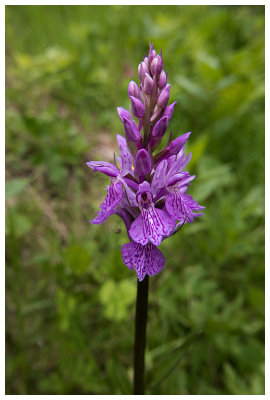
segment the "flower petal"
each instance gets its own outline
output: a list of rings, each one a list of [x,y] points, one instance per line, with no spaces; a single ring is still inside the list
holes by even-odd
[[[203,215],[200,213],[196,213],[193,211],[199,211],[205,208],[201,206],[189,195],[183,194],[178,188],[174,188],[175,190],[169,194],[166,200],[165,205],[168,213],[176,219],[182,221],[186,220],[188,222],[193,222],[193,218]]]
[[[143,225],[142,215],[140,214],[131,225],[131,227],[129,231],[129,234],[134,241],[143,245],[145,245],[148,243],[149,239],[145,234],[144,232]]]
[[[174,191],[173,193],[169,193],[169,194],[166,200],[165,205],[167,210],[170,215],[175,217],[177,220],[181,221],[185,220],[188,216],[188,211],[185,206],[185,204],[182,197],[178,192],[179,191]]]
[[[162,160],[158,165],[155,171],[152,182],[151,186],[151,190],[152,190],[154,196],[156,195],[157,191],[161,188],[165,186],[165,178],[167,167],[167,160]]]
[[[179,158],[177,155],[177,159],[174,159],[174,161],[171,166],[171,167],[168,172],[167,176],[167,180],[168,179],[177,173],[182,172],[191,159],[191,153],[188,154],[186,158],[183,150],[182,149],[179,153]]]
[[[120,150],[121,162],[121,173],[120,171],[121,176],[124,176],[130,173],[133,177],[134,173],[134,170],[132,169],[133,165],[133,157],[128,148],[126,139],[120,135],[117,135],[117,140],[118,146]]]
[[[122,247],[122,256],[124,264],[131,270],[135,267],[135,271],[140,282],[143,280],[146,274],[144,266],[145,259],[144,250],[144,246],[134,242],[129,242],[131,243],[124,244]]]
[[[96,224],[100,224],[104,222],[110,215],[114,213],[114,210],[121,200],[124,192],[121,183],[117,182],[115,183],[111,183],[111,185],[107,187],[108,194],[107,195],[104,201],[100,206],[100,210],[94,220],[89,220],[90,223]]]
[[[145,270],[146,274],[150,276],[158,274],[163,268],[165,264],[165,259],[161,251],[155,246],[150,243],[148,243],[145,247]]]
[[[201,210],[205,209],[205,207],[200,205],[195,201],[191,195],[186,194],[182,194],[184,200],[187,206],[192,210],[198,211]]]
[[[90,161],[86,163],[88,167],[92,168],[94,172],[98,171],[103,173],[111,177],[116,177],[119,173],[119,172],[118,168],[114,165],[108,162],[104,161]]]
[[[119,182],[120,180],[123,185],[127,196],[127,198],[131,206],[136,207],[138,206],[136,199],[136,196],[133,190],[129,187],[127,183],[123,178],[119,178]]]
[[[175,174],[168,179],[167,180],[167,186],[172,186],[176,184],[177,182],[177,185],[180,189],[180,187],[189,185],[191,184],[189,183],[197,177],[194,175],[190,176],[188,172],[187,171],[183,171]]]
[[[122,257],[124,263],[131,271],[134,267],[139,281],[143,280],[146,274],[150,276],[157,274],[161,271],[165,264],[165,260],[163,254],[152,243],[148,243],[146,246],[133,242],[122,245]]]
[[[141,213],[132,224],[129,233],[131,237],[135,242],[145,245],[150,241],[156,246],[160,245],[163,236],[169,236],[174,228],[175,224],[175,220],[165,211],[156,208],[151,206],[147,209],[141,209]]]

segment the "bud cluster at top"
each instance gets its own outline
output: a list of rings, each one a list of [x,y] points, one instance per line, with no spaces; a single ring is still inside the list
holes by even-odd
[[[142,148],[146,148],[150,154],[159,146],[168,127],[176,102],[168,106],[171,85],[167,83],[167,75],[163,69],[163,63],[162,54],[157,54],[151,43],[148,55],[138,66],[138,73],[140,82],[139,86],[132,80],[128,86],[128,93],[131,103],[132,113],[120,107],[117,109],[124,126],[125,134],[129,147],[133,154]],[[139,119],[137,124],[133,117]]]

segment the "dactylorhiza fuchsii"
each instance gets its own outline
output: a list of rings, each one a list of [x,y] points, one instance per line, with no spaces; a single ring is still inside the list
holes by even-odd
[[[183,224],[193,222],[195,217],[202,216],[201,210],[205,208],[201,206],[186,192],[196,175],[190,175],[186,168],[191,158],[191,153],[185,156],[185,144],[189,137],[190,131],[173,140],[171,132],[164,148],[158,149],[166,132],[177,102],[168,105],[171,85],[167,83],[167,74],[164,72],[162,54],[158,55],[150,42],[149,53],[138,66],[139,86],[132,80],[128,86],[128,93],[131,104],[129,111],[119,106],[118,113],[123,125],[125,136],[117,135],[117,141],[120,152],[120,157],[116,157],[114,164],[104,161],[91,161],[86,164],[92,169],[106,174],[110,179],[110,184],[107,188],[107,194],[96,217],[88,222],[95,224],[102,224],[111,214],[117,214],[122,218],[125,224],[129,241],[122,246],[122,257],[124,263],[130,270],[134,269],[140,282],[147,275],[151,276],[159,273],[165,265],[165,259],[158,247],[164,239],[178,232]]]

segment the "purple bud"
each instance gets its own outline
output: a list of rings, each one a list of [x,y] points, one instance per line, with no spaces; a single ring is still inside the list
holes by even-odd
[[[149,57],[148,55],[148,62],[151,63],[152,63],[153,59],[157,56],[156,50],[154,49],[153,49],[150,55]]]
[[[152,136],[156,138],[162,138],[165,133],[167,129],[169,123],[169,119],[167,116],[163,116],[155,125],[152,132]]]
[[[158,54],[153,60],[151,64],[151,71],[152,75],[159,75],[161,72],[163,68],[163,61],[162,59]]]
[[[130,99],[132,104],[132,108],[134,116],[138,118],[142,118],[144,115],[144,106],[142,102],[138,99],[136,97],[130,96]]]
[[[178,154],[179,151],[183,148],[191,133],[192,132],[188,132],[184,134],[172,141],[168,147],[168,148],[170,155],[174,155]]]
[[[153,47],[153,44],[149,43],[149,47],[148,62],[150,66],[152,61],[156,56],[157,54]]]
[[[137,85],[134,81],[130,81],[128,87],[128,94],[129,96],[133,96],[137,98],[141,98],[140,97],[139,89]]]
[[[143,89],[145,93],[151,95],[153,91],[154,83],[153,79],[152,79],[148,73],[147,74],[146,72],[144,81],[144,85]]]
[[[156,57],[155,57],[152,62],[151,64],[150,71],[151,69],[151,74],[154,75],[156,75],[157,63],[158,62]]]
[[[158,105],[157,103],[154,109],[154,112],[150,119],[150,122],[152,122],[158,117],[162,110]]]
[[[177,102],[176,101],[174,102],[168,106],[166,108],[164,112],[163,116],[167,116],[169,119],[170,120],[171,120],[174,110],[175,106]]]
[[[152,165],[151,160],[151,159],[148,153],[145,149],[142,149],[137,152],[135,160],[135,171],[139,177],[143,177],[151,172]]]
[[[141,138],[139,129],[135,123],[136,122],[131,121],[128,119],[124,117],[123,116],[123,121],[126,137],[126,138],[132,142],[136,143],[140,141]]]
[[[147,67],[148,67],[149,63],[148,65],[148,57],[144,57],[144,59],[143,60]]]
[[[119,116],[122,122],[123,122],[123,118],[129,119],[130,114],[131,113],[122,107],[118,107],[117,109],[118,113]]]
[[[167,105],[169,100],[170,95],[170,91],[171,85],[169,84],[168,83],[160,93],[158,98],[157,103],[159,106],[159,107],[163,109],[166,108]]]
[[[138,67],[138,73],[140,81],[144,82],[145,74],[149,72],[148,68],[145,62],[141,62]]]
[[[159,77],[158,85],[161,90],[166,84],[167,82],[167,76],[164,70],[163,69]]]

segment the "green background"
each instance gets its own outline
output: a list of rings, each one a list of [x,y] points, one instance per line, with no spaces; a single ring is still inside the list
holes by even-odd
[[[112,216],[101,226],[90,225],[87,220],[94,217],[105,194],[107,177],[92,172],[84,163],[90,160],[112,160],[116,145],[116,134],[124,132],[116,111],[117,106],[128,107],[127,84],[132,79],[138,82],[137,67],[152,40],[157,51],[163,50],[165,71],[172,86],[171,101],[178,101],[170,126],[175,137],[192,130],[187,150],[194,153],[189,170],[197,175],[190,192],[206,208],[204,216],[185,226],[179,233],[159,246],[166,258],[166,267],[159,275],[150,279],[150,286],[146,364],[146,394],[264,394],[264,6],[6,6],[6,394],[127,394],[131,393],[136,277],[122,262],[120,248],[127,240],[124,225],[117,216]]]

